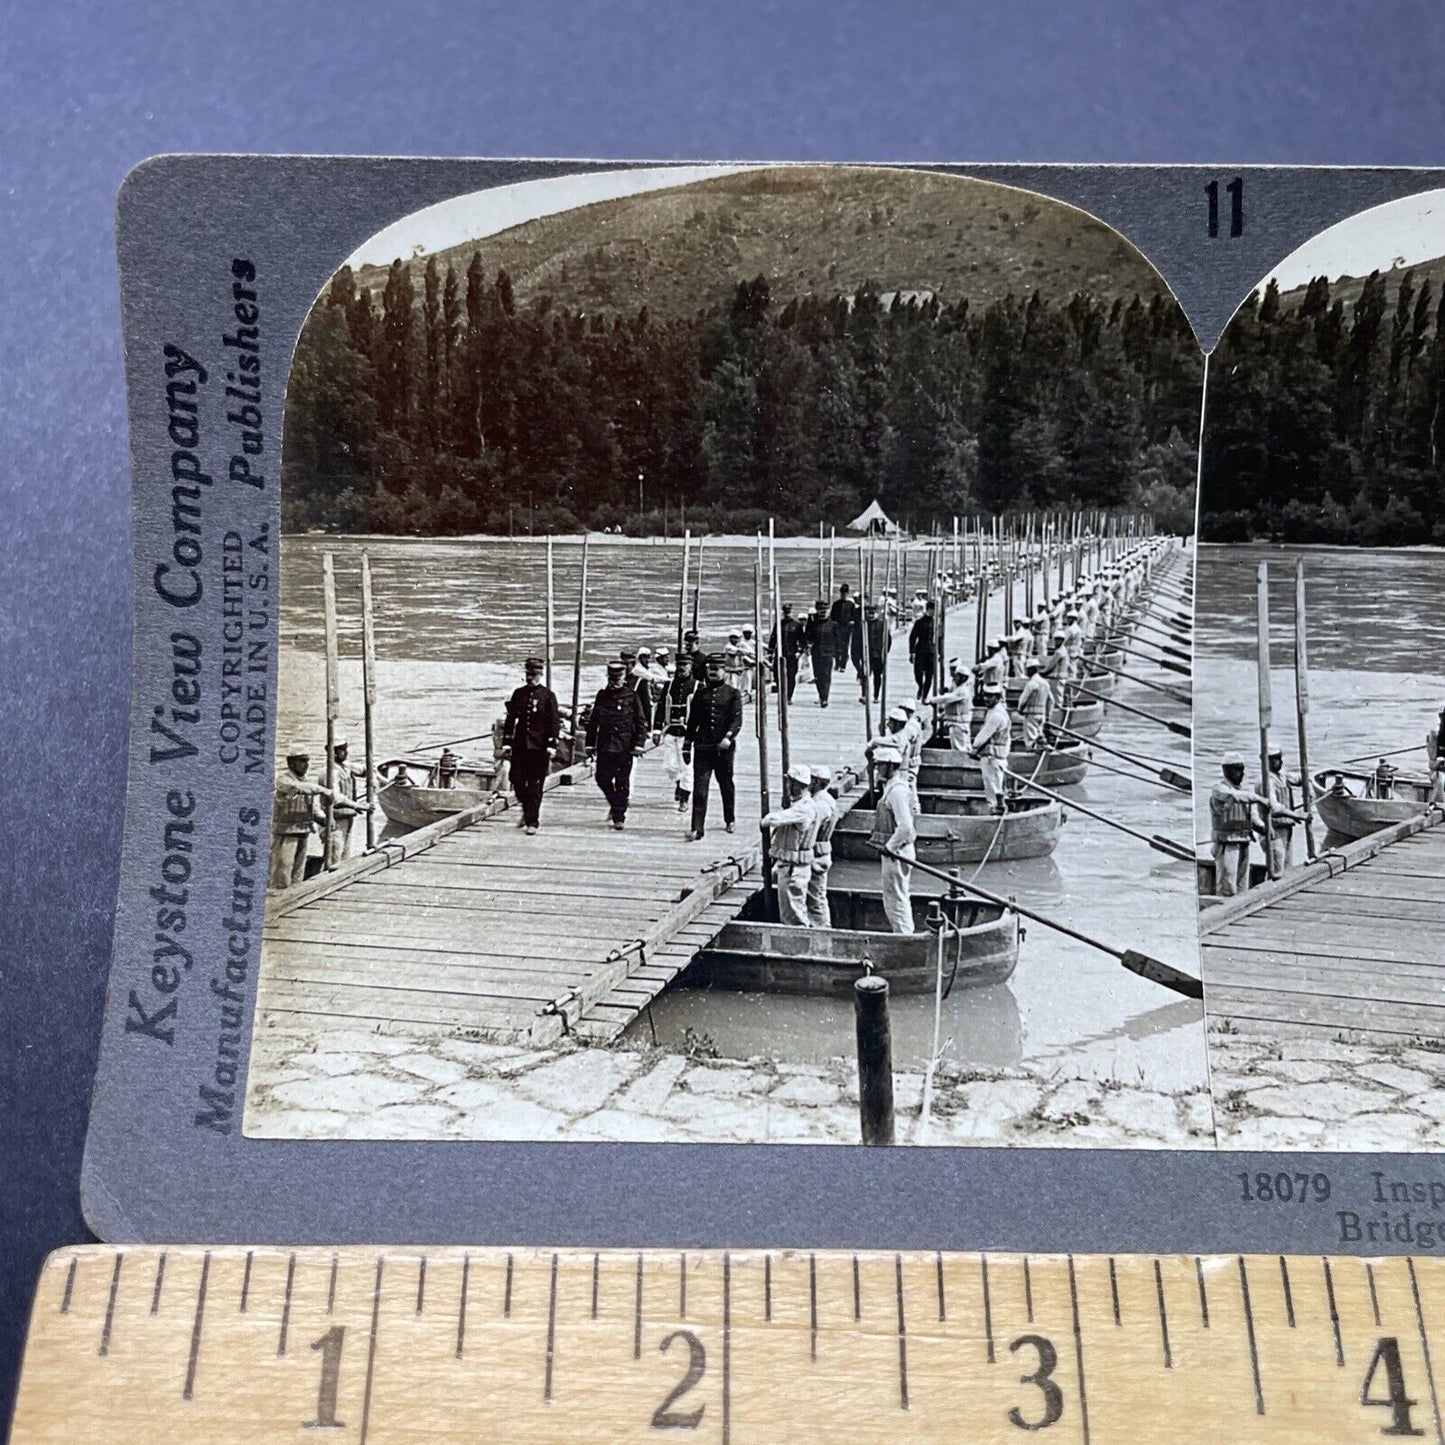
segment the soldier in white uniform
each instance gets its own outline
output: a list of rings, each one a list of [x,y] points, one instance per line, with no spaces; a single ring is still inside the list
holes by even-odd
[[[1280,877],[1290,865],[1294,825],[1301,819],[1294,811],[1293,788],[1302,784],[1301,774],[1285,772],[1283,752],[1272,748],[1268,755],[1269,775],[1257,782],[1257,791],[1271,800],[1270,827],[1267,839],[1271,877]]]
[[[990,809],[999,815],[1006,811],[1005,794],[1005,774],[1012,746],[1012,725],[1002,689],[991,685],[983,691],[988,708],[978,734],[974,739],[972,755],[981,761],[982,778]]]
[[[274,891],[297,885],[304,880],[308,845],[316,825],[323,817],[318,808],[319,803],[332,796],[324,786],[307,778],[309,755],[306,749],[296,745],[286,755],[287,770],[279,775],[275,783],[272,823],[272,863],[269,887]]]
[[[1020,720],[1023,746],[1034,751],[1044,745],[1044,729],[1049,721],[1053,707],[1053,696],[1048,684],[1041,673],[1039,660],[1031,657],[1026,665],[1027,679],[1017,701],[1017,710]]]
[[[809,928],[808,896],[819,818],[818,808],[810,793],[811,771],[806,765],[793,764],[784,780],[784,807],[771,811],[760,820],[760,826],[771,831],[771,851],[780,922]]]
[[[910,894],[911,868],[915,850],[917,812],[912,795],[900,771],[902,757],[896,748],[882,744],[874,750],[873,760],[883,787],[877,806],[870,842],[886,847],[900,858],[881,857],[881,887],[884,911],[893,932],[903,934],[915,933]]]
[[[810,924],[816,928],[830,928],[831,922],[828,887],[832,861],[832,838],[839,816],[837,802],[830,790],[832,775],[829,769],[815,765],[810,770],[810,792],[817,814],[817,831],[807,893],[807,911]]]
[[[355,817],[372,811],[372,807],[363,801],[358,802],[358,786],[364,783],[364,774],[348,766],[349,741],[345,736],[338,734],[333,739],[333,777],[335,800],[332,811],[332,825],[325,838],[326,869],[333,869],[350,855],[352,825]]]
[[[949,659],[950,686],[947,691],[936,696],[935,702],[940,722],[947,727],[951,747],[958,751],[967,751],[971,746],[971,731],[974,706],[973,697],[975,684],[972,670],[964,667],[959,658]]]

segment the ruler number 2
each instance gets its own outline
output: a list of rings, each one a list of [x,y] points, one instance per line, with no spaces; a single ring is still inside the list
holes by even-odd
[[[1362,1405],[1389,1409],[1391,1413],[1391,1424],[1380,1429],[1385,1436],[1422,1436],[1424,1432],[1412,1425],[1410,1410],[1419,1402],[1407,1396],[1398,1341],[1395,1337],[1384,1337],[1379,1340],[1364,1379],[1360,1399]],[[1383,1363],[1387,1396],[1375,1397],[1370,1393],[1377,1373]]]
[[[1058,1363],[1057,1350],[1050,1340],[1038,1334],[1028,1334],[1015,1339],[1010,1345],[1010,1351],[1015,1354],[1024,1346],[1032,1347],[1037,1356],[1037,1367],[1034,1373],[1022,1376],[1019,1383],[1037,1386],[1043,1396],[1044,1414],[1038,1421],[1026,1420],[1017,1405],[1008,1411],[1008,1419],[1016,1426],[1027,1431],[1041,1430],[1057,1422],[1063,1414],[1063,1392],[1051,1376]]]
[[[653,1414],[651,1424],[653,1429],[672,1429],[697,1430],[700,1426],[705,1406],[700,1404],[694,1411],[676,1411],[672,1407],[697,1385],[703,1377],[706,1365],[706,1351],[701,1341],[691,1330],[677,1330],[665,1337],[658,1348],[666,1354],[674,1341],[681,1340],[686,1343],[689,1354],[688,1368],[684,1376]]]
[[[1225,188],[1230,200],[1230,221],[1228,234],[1232,239],[1241,236],[1243,231],[1243,178],[1236,175]],[[1219,182],[1213,179],[1205,187],[1208,202],[1207,233],[1210,238],[1217,238],[1220,234]]]

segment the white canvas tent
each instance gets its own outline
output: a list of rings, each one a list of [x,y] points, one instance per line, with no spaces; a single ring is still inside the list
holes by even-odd
[[[848,530],[857,533],[884,535],[896,535],[899,530],[896,524],[889,520],[875,498],[864,511],[848,525]]]

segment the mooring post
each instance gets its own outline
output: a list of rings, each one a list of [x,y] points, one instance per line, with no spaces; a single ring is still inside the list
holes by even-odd
[[[887,980],[875,974],[868,974],[856,980],[854,985],[859,1081],[859,1100],[862,1143],[866,1145],[892,1145],[895,1141],[893,1083],[890,1022],[888,1005],[889,987]]]

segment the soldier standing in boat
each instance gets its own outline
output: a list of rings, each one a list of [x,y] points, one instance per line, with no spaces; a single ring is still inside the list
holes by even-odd
[[[678,659],[675,673],[664,695],[665,712],[661,742],[664,772],[674,784],[674,797],[678,813],[687,810],[691,792],[691,768],[684,763],[683,750],[689,707],[700,680],[694,676],[691,656],[684,652]]]
[[[1006,812],[1005,791],[1006,785],[1005,774],[1012,746],[1012,724],[1002,688],[995,683],[984,688],[984,699],[987,709],[979,731],[973,741],[972,756],[980,760],[983,784],[991,813],[1002,814]]]
[[[965,752],[971,748],[975,682],[973,670],[965,667],[959,658],[949,659],[950,688],[935,698],[936,714],[940,722],[947,730],[950,748]]]
[[[596,761],[595,778],[609,805],[609,819],[613,830],[623,830],[630,797],[630,778],[634,759],[641,755],[651,731],[638,685],[630,685],[621,663],[608,663],[608,684],[596,695],[586,731],[586,757],[589,762]]]
[[[828,890],[832,861],[832,839],[839,817],[837,802],[830,789],[832,775],[829,769],[815,765],[810,770],[810,790],[817,813],[818,824],[807,891],[807,911],[810,924],[816,928],[831,928],[831,918]]]
[[[273,800],[271,890],[279,890],[294,886],[304,881],[308,845],[316,825],[324,820],[324,814],[318,811],[318,804],[333,796],[324,786],[307,778],[309,753],[297,745],[286,754],[286,769],[276,780]]]
[[[807,621],[806,640],[810,650],[814,682],[817,689],[820,707],[824,708],[828,706],[832,677],[839,646],[836,627],[829,615],[826,599],[818,598],[814,614]]]
[[[888,849],[896,858],[884,854],[881,859],[881,888],[884,911],[892,931],[899,934],[912,934],[915,930],[910,893],[911,871],[915,850],[917,816],[914,800],[901,771],[902,755],[896,747],[883,744],[873,750],[872,761],[882,787],[877,803],[870,843]]]
[[[1025,663],[1027,677],[1016,704],[1021,723],[1023,748],[1036,750],[1044,747],[1044,730],[1050,719],[1053,707],[1053,697],[1047,681],[1043,678],[1039,661],[1032,657]]]
[[[931,598],[926,601],[923,615],[915,621],[909,635],[909,657],[913,668],[919,701],[926,701],[935,686],[935,602]]]
[[[684,760],[693,767],[691,828],[685,836],[687,841],[696,841],[704,836],[711,780],[716,775],[722,805],[725,829],[729,834],[735,830],[735,788],[734,783],[735,743],[743,722],[742,696],[723,678],[724,660],[723,654],[715,653],[707,657],[704,685],[693,694],[684,739]]]
[[[349,855],[353,821],[358,816],[372,811],[372,805],[358,801],[358,783],[364,784],[364,774],[348,766],[349,743],[345,735],[336,735],[332,745],[334,796],[331,826],[325,837],[325,867],[332,870]]]
[[[1249,859],[1251,838],[1257,827],[1254,815],[1254,808],[1269,809],[1269,800],[1244,787],[1246,761],[1238,752],[1229,752],[1221,761],[1221,778],[1216,781],[1210,795],[1211,838],[1214,867],[1214,893],[1221,897],[1231,897],[1249,889]]]
[[[809,927],[808,894],[819,820],[818,808],[810,792],[811,772],[806,765],[794,764],[786,774],[784,782],[784,806],[771,811],[760,820],[760,826],[772,832],[771,851],[779,921],[794,926]]]
[[[546,777],[558,747],[561,719],[557,697],[542,682],[545,666],[541,659],[532,657],[525,662],[526,683],[513,692],[507,703],[503,735],[502,761],[509,764],[510,781],[522,811],[518,826],[524,828],[527,836],[535,835],[540,827],[540,809]]]
[[[1278,877],[1291,865],[1294,825],[1302,819],[1293,811],[1294,803],[1293,789],[1302,782],[1300,774],[1285,772],[1283,751],[1272,748],[1268,755],[1269,776],[1258,781],[1257,791],[1272,800],[1268,815],[1269,832],[1267,838],[1270,877]]]
[[[776,680],[782,686],[782,679],[786,677],[787,701],[792,702],[797,682],[800,658],[805,644],[806,627],[792,615],[792,603],[783,603],[781,619],[772,639],[769,650]],[[781,642],[781,662],[779,647]]]

